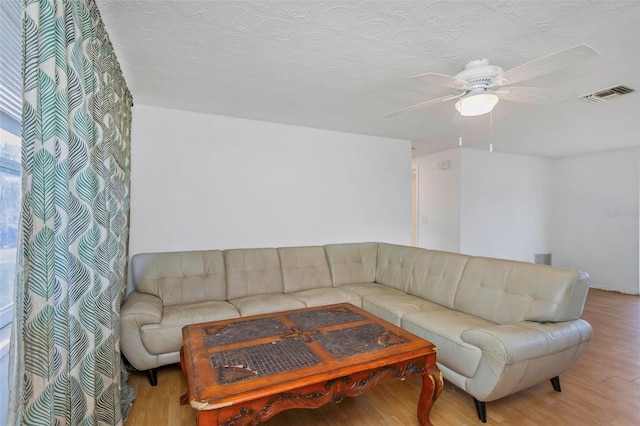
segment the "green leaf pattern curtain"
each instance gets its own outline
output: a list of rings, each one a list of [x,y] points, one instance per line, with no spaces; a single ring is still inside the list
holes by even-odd
[[[119,348],[119,310],[126,287],[129,203],[131,97],[94,0],[23,0],[23,77],[24,81],[22,169],[23,177],[21,231],[18,253],[18,272],[11,348],[9,425],[118,425],[123,423],[121,408],[121,360]]]

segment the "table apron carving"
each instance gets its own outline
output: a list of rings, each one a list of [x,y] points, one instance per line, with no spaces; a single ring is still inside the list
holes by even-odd
[[[280,412],[294,408],[318,408],[328,403],[339,403],[346,397],[356,397],[366,392],[375,385],[388,380],[398,380],[425,375],[428,371],[425,366],[426,356],[416,359],[375,369],[352,374],[325,382],[306,386],[295,391],[282,393],[252,401],[249,407],[245,405],[224,407],[217,410],[217,424],[227,426],[256,425],[269,419]],[[432,389],[423,390],[424,395],[420,396],[427,399],[424,403],[430,402],[429,409],[442,388],[442,376],[437,368],[429,373],[435,377],[429,377],[428,382],[434,385]],[[199,422],[200,426],[210,423]]]

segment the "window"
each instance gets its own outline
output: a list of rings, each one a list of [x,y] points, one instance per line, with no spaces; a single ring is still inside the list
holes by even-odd
[[[21,141],[20,133],[21,107],[21,11],[20,0],[1,0],[0,5],[0,195],[0,330],[11,322],[13,303],[13,290],[15,278],[16,254],[20,209],[21,183],[20,176],[20,163]]]
[[[16,252],[21,200],[20,156],[21,150],[21,110],[22,106],[21,47],[21,0],[0,0],[0,422],[6,418],[8,405],[8,359],[10,331],[13,312],[13,301],[16,267]]]
[[[20,207],[21,184],[20,177],[20,138],[0,128],[0,329],[11,321],[11,309],[13,301],[13,287],[15,276],[16,248]]]

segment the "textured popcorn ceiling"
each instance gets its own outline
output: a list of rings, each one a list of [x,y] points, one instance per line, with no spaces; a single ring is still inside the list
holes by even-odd
[[[136,103],[334,130],[413,140],[414,156],[457,146],[461,135],[465,146],[485,148],[492,142],[497,151],[556,157],[640,145],[640,1],[521,1],[501,0],[473,1],[173,1],[96,0]],[[391,118],[382,117],[390,111],[452,92],[409,79],[412,75],[429,72],[453,75],[462,70],[466,62],[483,57],[507,70],[533,59],[580,44],[590,44],[603,56],[517,85],[552,88],[577,96],[619,84],[629,85],[639,91],[601,104],[591,104],[574,97],[562,105],[540,106],[501,101],[491,115],[463,118],[456,115],[453,101]]]

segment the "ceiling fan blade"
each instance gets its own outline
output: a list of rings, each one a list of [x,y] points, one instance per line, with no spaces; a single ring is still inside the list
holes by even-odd
[[[428,73],[419,74],[411,77],[413,79],[417,79],[422,81],[426,83],[431,86],[442,86],[461,90],[465,90],[471,87],[469,82],[462,80],[446,75],[435,73],[428,72]]]
[[[521,103],[538,104],[549,104],[560,103],[569,99],[571,95],[556,91],[547,89],[530,87],[513,87],[509,86],[494,92],[503,100],[512,101]]]
[[[384,117],[388,118],[396,116],[402,113],[430,106],[439,103],[459,98],[464,94],[458,94],[460,95],[449,96],[445,96],[428,100],[414,105],[396,110],[390,113],[384,115]]]
[[[558,52],[550,54],[535,60],[526,63],[509,70],[493,78],[490,87],[503,86],[512,84],[537,77],[586,60],[600,55],[596,50],[587,45],[580,45]]]

